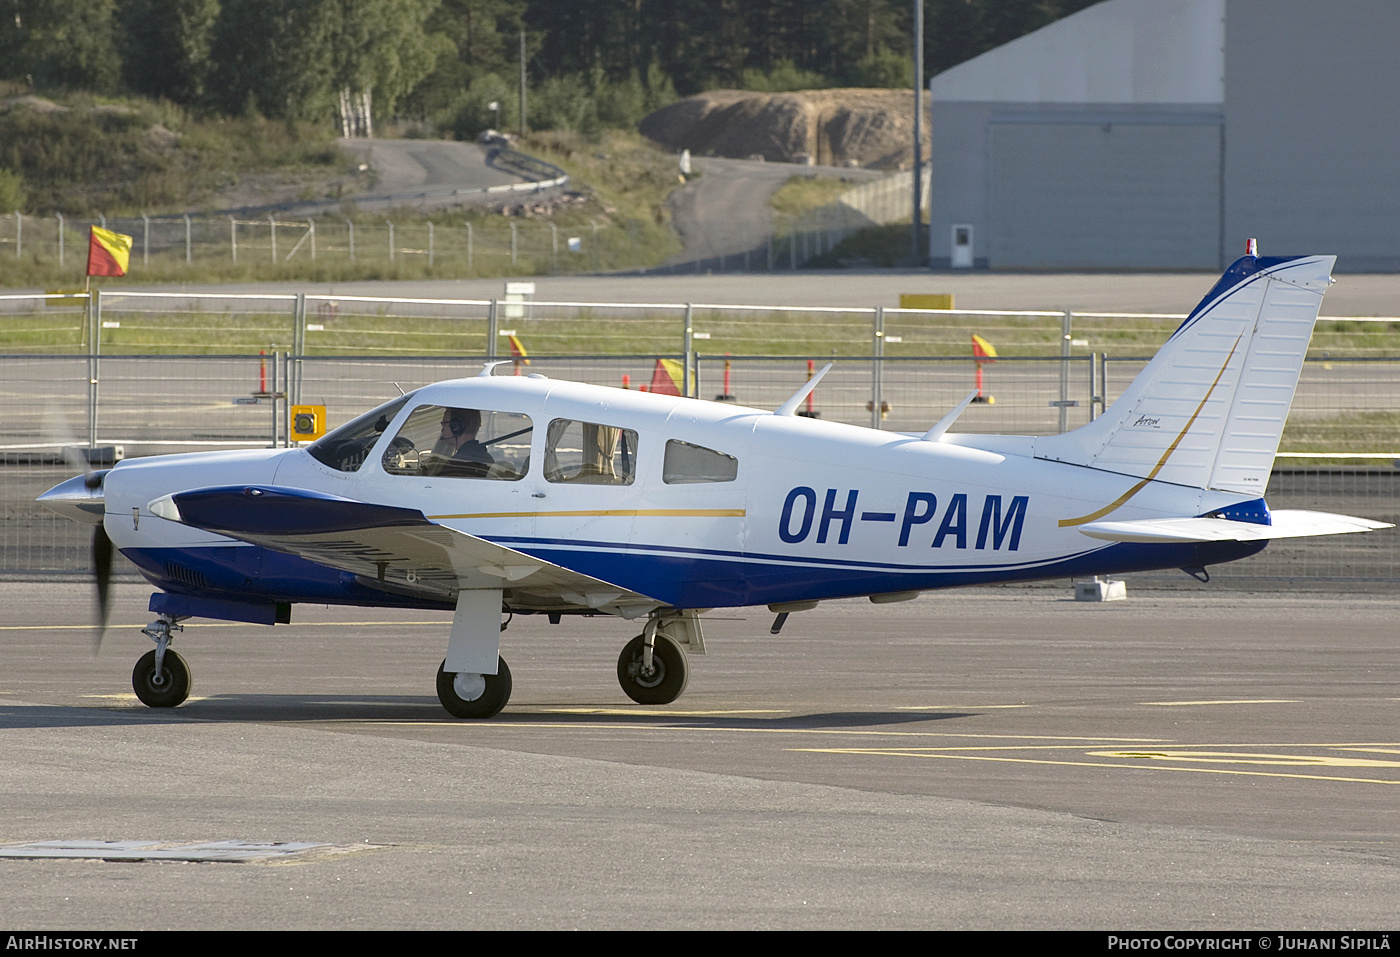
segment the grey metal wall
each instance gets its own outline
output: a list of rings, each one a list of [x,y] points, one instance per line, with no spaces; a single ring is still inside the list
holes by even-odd
[[[1221,258],[1222,117],[1192,104],[1113,105],[1086,107],[1034,103],[934,102],[929,264],[935,268],[950,267],[950,234],[953,224],[966,223],[974,226],[974,264],[980,268],[1216,268]]]
[[[988,223],[986,246],[988,262],[999,268],[1214,268],[1220,257],[1221,124],[1217,115],[1107,111],[994,113],[988,129]]]
[[[951,229],[954,224],[972,224],[975,230],[973,251],[974,265],[981,269],[988,266],[984,232],[987,215],[986,193],[988,178],[986,145],[990,116],[1007,104],[980,102],[943,102],[936,100],[931,105],[932,142],[930,160],[932,171],[929,194],[929,264],[935,268],[949,268],[951,263]]]
[[[1208,122],[1190,123],[1191,106],[934,101],[929,265],[948,268],[950,226],[960,222],[974,225],[976,266],[996,268],[1222,267],[1243,252],[1246,238],[1258,238],[1266,256],[1322,252],[1338,254],[1337,272],[1396,271],[1400,266],[1400,86],[1395,47],[1400,35],[1400,1],[1378,0],[1226,0],[1223,139],[1218,145],[1215,225],[1192,212],[1208,194]],[[1141,133],[1157,149],[1132,150],[1125,135],[1102,151],[1093,148],[1088,130],[1033,131],[1007,129],[1018,116],[1049,124],[1075,122],[1067,115],[1117,111],[1160,122],[1175,109],[1187,125]],[[1155,261],[1122,261],[1126,246],[1118,238],[1130,230],[1138,247],[1154,249]],[[1186,226],[1201,230],[1203,244],[1161,241]],[[1173,182],[1183,208],[1176,209],[1159,191]],[[1217,243],[1216,257],[1203,262],[1204,242]],[[1116,152],[1128,167],[1109,160]],[[1085,181],[1104,187],[1085,191]]]
[[[1225,231],[1230,254],[1247,238],[1258,237],[1263,254],[1337,253],[1337,271],[1389,271],[1400,269],[1400,168],[1400,73],[1395,50],[1400,37],[1400,3],[1389,0],[1229,0],[1226,9],[1226,56]]]

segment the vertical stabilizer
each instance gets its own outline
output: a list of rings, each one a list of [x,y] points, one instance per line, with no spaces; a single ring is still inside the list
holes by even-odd
[[[1195,487],[1264,494],[1268,479],[1333,263],[1334,256],[1246,258],[1237,260],[1110,409],[1092,423],[1074,431],[1036,440],[1037,457]]]

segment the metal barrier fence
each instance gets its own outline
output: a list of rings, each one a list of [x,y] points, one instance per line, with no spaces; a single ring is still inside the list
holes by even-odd
[[[331,423],[343,421],[397,392],[444,378],[474,375],[481,367],[481,357],[377,357],[301,356],[282,352],[228,356],[83,355],[0,356],[4,387],[0,401],[0,453],[9,457],[55,450],[63,445],[126,445],[146,453],[187,446],[286,442],[284,402],[326,404]],[[1307,360],[1280,455],[1284,459],[1345,459],[1352,465],[1400,460],[1395,424],[1400,413],[1400,359]],[[1144,364],[1142,359],[1108,360],[1098,356],[1076,356],[1063,360],[1046,357],[1003,357],[984,380],[987,403],[970,405],[957,424],[960,431],[1014,434],[1048,434],[1086,424],[1112,399]],[[922,432],[977,385],[977,361],[969,356],[841,360],[811,398],[813,412],[828,420],[895,431]],[[722,356],[694,353],[694,394],[707,399],[727,394],[743,405],[773,409],[800,387],[820,361],[802,356]],[[533,356],[519,370],[605,385],[647,388],[654,377],[658,358],[685,359],[679,354],[654,353],[640,356]]]
[[[0,295],[0,352],[86,355],[90,364],[87,441],[94,441],[101,380],[96,368],[109,353],[291,353],[300,357],[335,355],[493,357],[510,352],[512,336],[534,352],[552,355],[675,355],[693,373],[701,355],[743,357],[742,363],[786,356],[787,370],[801,376],[807,358],[865,361],[869,372],[860,396],[842,418],[878,427],[919,430],[962,396],[953,389],[914,397],[933,388],[928,362],[959,370],[960,388],[987,381],[989,394],[1002,400],[969,411],[971,427],[1008,433],[1065,430],[1090,419],[1145,360],[1183,317],[1035,311],[974,311],[650,303],[597,303],[513,300],[418,299],[297,294],[189,294],[107,290],[90,295]],[[1284,450],[1288,454],[1385,458],[1396,452],[1400,402],[1395,355],[1400,320],[1388,318],[1326,318],[1318,324]],[[1028,389],[1026,379],[1033,360],[1052,360],[1059,386],[1048,394]],[[971,357],[971,330],[997,343],[1004,354],[995,365]],[[291,367],[293,398],[300,398],[300,363]],[[628,373],[640,384],[650,376],[643,368]],[[886,377],[899,395],[885,395]],[[792,359],[795,345],[807,355]]]
[[[88,566],[88,530],[38,507],[33,498],[75,471],[60,451],[65,445],[120,445],[127,456],[210,448],[286,445],[288,400],[326,405],[333,426],[403,390],[480,370],[480,358],[296,356],[282,353],[269,356],[101,356],[95,361],[89,356],[0,356],[4,387],[0,397],[0,571],[81,570]],[[971,358],[931,357],[840,362],[815,393],[812,411],[827,420],[911,432],[924,430],[971,389],[976,369]],[[1072,407],[1058,406],[1064,361],[1047,357],[1007,358],[996,367],[993,403],[970,406],[958,423],[959,431],[1041,433],[1058,431],[1061,410],[1068,412],[1067,428],[1085,423],[1094,409],[1094,359],[1083,356],[1069,359]],[[1367,535],[1275,543],[1261,555],[1217,570],[1226,579],[1303,578],[1318,580],[1400,582],[1400,534],[1387,530]],[[1273,507],[1304,507],[1400,522],[1400,471],[1393,467],[1293,468],[1281,457],[1268,494]],[[693,355],[697,396],[733,395],[745,405],[774,408],[805,381],[809,360],[804,357]],[[681,356],[652,354],[640,356],[533,356],[527,371],[604,385],[649,384],[659,359]],[[1324,361],[1309,362],[1298,393],[1301,410],[1326,412],[1347,399]],[[1397,405],[1396,360],[1348,364],[1345,373],[1365,369],[1358,382],[1388,382],[1391,409]],[[1107,379],[1110,401],[1142,360],[1118,360]],[[1330,442],[1344,441],[1344,428]]]
[[[648,386],[662,357],[680,362],[693,395],[707,399],[728,393],[743,405],[773,409],[795,391],[815,367],[834,358],[838,365],[814,394],[812,411],[829,421],[921,433],[980,383],[990,401],[969,407],[957,424],[958,431],[1045,434],[1081,426],[1110,403],[1183,317],[1070,313],[810,308],[662,303],[589,303],[381,298],[297,294],[203,295],[109,290],[91,297],[0,296],[0,390],[0,570],[81,569],[87,562],[84,530],[37,507],[32,498],[74,470],[62,461],[62,446],[122,445],[127,456],[204,448],[286,444],[289,404],[325,404],[332,426],[397,393],[439,379],[475,374],[484,358],[510,354],[508,336],[524,339],[533,354],[520,371],[609,385]],[[1309,507],[1396,521],[1400,418],[1400,361],[1392,344],[1400,319],[1321,319],[1302,376],[1269,498],[1274,507]],[[1400,534],[1385,532],[1293,544],[1275,543],[1262,555],[1222,571],[1227,576],[1400,580]],[[993,340],[1003,353],[994,364],[980,364],[970,353],[970,330]]]
[[[496,355],[506,334],[519,334],[535,352],[557,354],[731,353],[738,355],[782,355],[796,352],[843,357],[970,356],[970,332],[992,341],[1003,354],[1024,356],[1151,355],[1185,317],[1180,314],[1120,314],[1061,311],[962,310],[683,303],[551,302],[517,297],[478,300],[355,296],[308,293],[259,294],[151,292],[109,288],[64,294],[0,293],[0,353],[120,352],[218,353],[281,348],[304,354]],[[1400,317],[1326,317],[1317,322],[1309,357],[1337,360],[1394,356],[1400,337]]]

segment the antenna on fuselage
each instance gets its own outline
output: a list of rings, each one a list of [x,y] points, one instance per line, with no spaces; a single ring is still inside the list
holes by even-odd
[[[482,370],[478,373],[477,377],[491,377],[495,368],[501,365],[509,365],[513,363],[513,359],[499,359],[495,360],[487,360],[483,365]]]
[[[814,375],[791,397],[778,408],[773,414],[778,415],[794,416],[799,406],[816,387],[825,374],[833,368],[834,363],[828,363]]]
[[[981,390],[974,390],[921,437],[923,441],[941,441],[943,436],[965,409],[981,395]]]

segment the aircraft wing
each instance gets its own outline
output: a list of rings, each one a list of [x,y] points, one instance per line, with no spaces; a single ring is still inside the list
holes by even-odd
[[[1101,521],[1078,526],[1082,533],[1094,538],[1113,542],[1178,543],[1232,541],[1250,541],[1361,532],[1393,526],[1389,523],[1330,513],[1302,510],[1272,510],[1270,514],[1271,524],[1265,525],[1208,517],[1192,517],[1123,521]]]
[[[631,616],[645,613],[659,604],[649,597],[428,520],[419,510],[364,502],[310,490],[282,487],[226,486],[175,493],[151,502],[148,509],[160,517],[299,557],[354,574],[369,584],[396,592],[449,600],[461,589],[504,589],[516,604],[543,609],[581,607]]]

